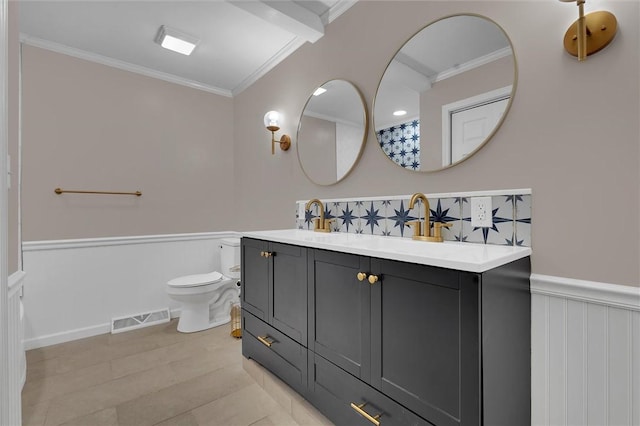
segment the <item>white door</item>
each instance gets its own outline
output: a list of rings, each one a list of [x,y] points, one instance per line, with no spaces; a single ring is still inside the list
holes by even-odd
[[[451,116],[451,164],[459,161],[478,148],[479,145],[483,143],[496,126],[503,114],[507,106],[509,99],[508,98],[454,112]]]

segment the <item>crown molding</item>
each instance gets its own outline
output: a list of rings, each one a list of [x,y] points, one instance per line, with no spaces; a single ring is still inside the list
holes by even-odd
[[[291,41],[255,71],[232,90],[232,96],[236,96],[249,87],[304,44],[306,41],[300,37],[294,37]],[[357,0],[340,0],[320,17],[323,23],[326,25],[332,22],[350,8],[357,3]]]
[[[75,48],[54,42],[31,36],[21,33],[20,38],[21,43],[74,57],[96,63],[154,78],[222,96],[229,97],[233,96],[231,91],[208,85],[192,80],[187,79],[170,74],[115,59],[94,53]]]
[[[28,35],[21,32],[20,37],[21,43],[104,65],[154,78],[192,88],[227,97],[233,97],[249,87],[295,51],[306,42],[303,38],[294,36],[291,41],[255,71],[234,88],[230,90],[204,84],[200,82],[183,78],[172,74],[166,73],[83,50]],[[319,17],[325,25],[332,22],[357,3],[357,0],[340,0],[326,12]]]
[[[256,70],[232,90],[232,96],[236,96],[249,87],[290,55],[301,46],[305,43],[305,40],[299,37],[294,37],[291,41]]]
[[[323,120],[335,123],[338,123],[351,126],[363,126],[363,123],[354,122],[337,117],[332,116],[311,111],[305,111],[302,116],[308,116],[314,118]]]
[[[437,76],[433,79],[433,83],[441,81],[489,63],[504,57],[512,55],[512,51],[510,47],[505,47],[503,48],[459,65],[459,66],[450,68],[437,74]]]
[[[332,22],[353,6],[357,3],[358,0],[340,0],[335,4],[326,12],[320,17],[322,21],[326,25]]]

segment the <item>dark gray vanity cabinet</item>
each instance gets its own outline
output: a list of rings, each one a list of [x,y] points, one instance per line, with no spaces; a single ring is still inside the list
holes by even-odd
[[[259,240],[243,238],[241,246],[242,278],[242,290],[241,297],[243,312],[242,316],[243,338],[242,352],[244,356],[255,360],[273,372],[301,394],[305,395],[307,391],[307,272],[307,249],[303,247]]]
[[[337,425],[402,425],[471,426],[530,425],[530,262],[528,257],[479,273],[462,271],[311,248],[306,249],[305,278],[297,282],[307,297],[297,299],[307,314],[307,349],[270,318],[273,290],[267,290],[267,303],[257,301],[259,290],[251,295],[253,283],[258,282],[253,274],[265,265],[258,263],[256,270],[244,258],[252,251],[274,250],[277,254],[267,260],[275,264],[280,251],[295,253],[295,245],[275,248],[275,244],[243,238],[243,318],[247,339],[243,341],[243,354],[257,360],[297,390]],[[275,275],[268,265],[265,272],[276,288],[282,278],[285,288],[294,283],[283,275],[301,271],[290,262],[288,269],[281,266],[282,275]],[[258,342],[264,333],[271,333],[268,342]],[[258,320],[264,310],[267,319]]]
[[[480,361],[479,296],[480,290],[478,275],[453,270],[372,258],[371,273],[379,278],[371,287],[372,385],[386,395],[407,407],[434,424],[445,426],[480,424]]]
[[[478,342],[478,283],[462,284],[460,271],[313,249],[309,256],[310,302],[309,316],[310,336],[310,387],[318,405],[333,406],[332,419],[346,423],[360,417],[351,403],[358,405],[366,403],[366,412],[383,415],[385,424],[407,424],[409,416],[401,406],[407,407],[424,419],[438,425],[461,425],[461,418],[479,419],[478,389],[479,385],[478,365],[480,356]],[[330,364],[341,368],[365,383],[351,380]],[[351,397],[348,405],[344,397]]]
[[[475,273],[314,249],[309,256],[310,307],[309,312],[309,375],[310,399],[338,424],[357,424],[356,419],[363,418],[353,406],[365,405],[361,408],[372,416],[379,415],[380,424],[431,424],[440,426],[525,425],[530,424],[530,258],[518,260],[483,273]],[[367,279],[360,281],[357,276],[361,272],[366,273]]]
[[[251,239],[243,238],[241,249],[242,275],[242,305],[243,309],[269,324],[305,347],[307,342],[307,249],[303,247]]]

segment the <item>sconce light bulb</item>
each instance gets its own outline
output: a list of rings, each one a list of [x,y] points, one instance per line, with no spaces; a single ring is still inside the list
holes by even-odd
[[[265,114],[264,119],[264,123],[265,127],[271,130],[271,128],[276,128],[276,130],[278,130],[280,125],[280,114],[276,111],[270,111]]]

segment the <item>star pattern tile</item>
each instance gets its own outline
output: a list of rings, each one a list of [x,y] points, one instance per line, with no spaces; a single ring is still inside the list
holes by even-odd
[[[379,144],[385,154],[393,161],[397,164],[405,168],[413,170],[420,170],[420,124],[418,120],[411,121],[377,131],[376,134]]]
[[[469,197],[429,198],[431,222],[451,223],[451,227],[442,229],[443,238],[447,241],[531,247],[531,204],[532,198],[531,194],[492,196],[492,227],[476,228],[471,226]],[[334,232],[354,233],[411,238],[413,234],[407,222],[424,219],[424,208],[420,202],[415,205],[413,209],[409,209],[409,197],[405,198],[390,197],[383,199],[376,199],[364,201],[348,199],[343,199],[325,203],[325,218],[334,220],[331,225]],[[305,201],[296,204],[296,228],[301,229],[313,229],[313,219],[318,217],[318,208],[314,205],[310,211],[304,210]]]

